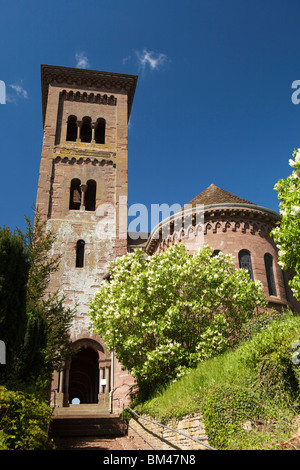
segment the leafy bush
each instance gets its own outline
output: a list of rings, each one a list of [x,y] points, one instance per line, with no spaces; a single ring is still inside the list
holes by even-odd
[[[261,312],[254,312],[253,316],[244,324],[241,331],[240,340],[242,342],[248,341],[256,334],[267,328],[269,324],[277,320],[282,320],[285,316],[282,312],[272,309],[272,311],[268,310]],[[292,314],[292,312],[288,310],[288,314]]]
[[[156,419],[166,421],[171,417],[178,418],[189,413],[202,412],[206,431],[210,445],[218,449],[280,449],[282,442],[289,440],[293,427],[293,420],[300,408],[300,317],[287,313],[270,322],[263,314],[261,320],[260,331],[236,349],[228,351],[202,363],[179,381],[168,385],[164,391],[160,390],[150,401],[138,406],[140,413],[148,413]]]
[[[270,394],[293,402],[299,398],[299,379],[298,368],[294,365],[292,360],[293,350],[292,344],[300,338],[300,316],[294,316],[290,313],[286,313],[284,317],[269,324],[268,328],[253,336],[252,339],[239,348],[239,355],[242,361],[250,368],[257,371],[257,377],[258,385],[268,389]]]
[[[279,249],[278,255],[280,267],[286,271],[291,270],[294,274],[293,278],[288,282],[292,289],[293,293],[297,300],[300,300],[300,266],[299,262],[300,252],[300,246],[299,242],[300,232],[300,150],[299,148],[293,152],[293,158],[289,159],[289,164],[293,169],[292,174],[285,179],[280,179],[274,187],[278,194],[281,219],[278,226],[273,229],[271,233]]]
[[[224,386],[215,386],[205,398],[202,406],[203,416],[210,444],[219,449],[228,449],[234,447],[239,448],[241,441],[245,441],[247,432],[244,426],[247,421],[252,421],[266,419],[266,412],[259,397],[248,389],[235,385],[228,385]]]
[[[207,396],[202,402],[205,424],[211,444],[221,449],[271,448],[280,432],[288,433],[291,416],[299,409],[299,394],[300,390],[299,371],[299,365],[292,362],[293,352],[297,345],[296,341],[300,336],[300,318],[287,312],[282,318],[273,321],[234,352],[240,363],[247,367],[251,376],[256,378],[247,388],[238,383],[212,387]],[[265,433],[258,432],[259,426],[264,429]],[[250,426],[250,431],[245,428],[245,422]]]
[[[10,391],[3,387],[0,387],[0,450],[35,450],[54,449],[51,439],[50,441],[47,434],[47,427],[50,421],[51,409],[44,403],[40,402],[31,396],[27,396],[20,392]]]
[[[209,247],[205,247],[191,256],[183,244],[175,244],[165,252],[145,258],[143,250],[138,250],[114,261],[110,267],[110,281],[103,282],[100,290],[93,298],[90,304],[90,314],[94,330],[104,338],[108,347],[114,349],[120,362],[137,380],[140,392],[150,393],[158,384],[163,385],[174,380],[199,363],[221,353],[232,344],[236,343],[243,324],[253,313],[254,307],[266,304],[261,283],[251,280],[245,269],[235,269],[232,257],[221,253],[213,258],[213,250]]]

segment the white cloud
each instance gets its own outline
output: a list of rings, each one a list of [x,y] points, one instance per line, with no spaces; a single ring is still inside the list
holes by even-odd
[[[22,85],[18,84],[9,84],[9,87],[15,92],[13,93],[7,93],[6,98],[8,102],[17,102],[18,97],[19,98],[23,98],[26,99],[28,98],[28,94],[27,90],[24,89]]]
[[[137,55],[139,65],[143,71],[148,66],[149,66],[151,70],[158,70],[161,66],[165,64],[167,60],[167,56],[163,53],[156,53],[152,51],[148,51],[149,50],[145,49],[144,48],[142,52],[138,51],[136,51],[136,55]]]
[[[130,55],[126,57],[125,56],[122,60],[122,63],[125,64],[127,62],[131,60],[131,55]]]
[[[87,57],[85,53],[86,52],[76,52],[75,56],[76,62],[76,67],[79,68],[89,68],[89,62]]]

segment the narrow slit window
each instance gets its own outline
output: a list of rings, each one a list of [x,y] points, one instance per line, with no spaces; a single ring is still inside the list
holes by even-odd
[[[91,142],[92,137],[92,133],[91,118],[89,117],[85,117],[84,116],[83,121],[81,126],[80,135],[81,142],[85,142],[86,143]]]
[[[70,194],[69,209],[72,210],[78,210],[80,209],[81,199],[81,182],[79,179],[75,178],[76,179],[72,179],[70,187]]]
[[[76,268],[82,268],[84,265],[84,256],[85,242],[82,240],[78,240],[76,246]]]
[[[239,264],[240,268],[246,269],[251,279],[253,279],[253,274],[251,258],[250,252],[246,250],[241,250],[239,253]]]
[[[93,180],[88,180],[87,183],[87,189],[85,195],[85,210],[88,211],[95,211],[96,207],[96,182]]]
[[[66,140],[69,141],[76,141],[77,137],[77,117],[73,115],[71,115],[70,117],[69,115],[67,126],[67,133]]]
[[[105,130],[106,124],[104,119],[100,118],[97,120],[97,124],[95,130],[95,142],[98,144],[104,144],[105,142]]]
[[[277,294],[275,282],[273,267],[273,259],[271,255],[267,253],[264,256],[265,267],[268,285],[269,295],[271,295],[276,296]]]

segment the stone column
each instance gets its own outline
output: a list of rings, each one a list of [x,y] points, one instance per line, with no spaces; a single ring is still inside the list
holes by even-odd
[[[63,371],[60,371],[59,374],[59,393],[63,393]]]
[[[70,365],[69,365],[65,368],[64,377],[64,391],[63,402],[63,406],[67,406],[69,405],[68,400],[69,402],[69,379],[70,369]]]
[[[103,392],[103,385],[102,387],[101,383],[103,379],[103,375],[104,375],[103,373],[104,369],[100,367],[99,372],[99,394],[102,394]]]
[[[108,365],[106,368],[105,378],[106,376],[106,393],[109,393],[110,389],[110,368]]]
[[[80,210],[85,210],[85,194],[87,190],[87,184],[81,184],[80,189],[81,187],[81,201]]]
[[[91,122],[92,134],[91,142],[94,143],[95,143],[95,130],[97,126],[95,122]]]
[[[64,375],[63,371],[59,371],[61,372],[57,373],[57,382],[55,380],[55,386],[57,384],[56,389],[55,387],[54,393],[56,394],[55,399],[55,407],[63,407],[64,405],[64,389],[63,387]]]
[[[82,121],[79,121],[78,119],[77,124],[77,135],[76,142],[81,142],[80,136],[80,132],[82,124]]]

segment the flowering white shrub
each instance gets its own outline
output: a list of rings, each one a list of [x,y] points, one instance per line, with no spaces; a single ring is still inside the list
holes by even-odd
[[[115,260],[110,266],[110,281],[104,281],[99,292],[95,294],[90,304],[91,327],[99,334],[103,336],[109,349],[114,349],[119,360],[124,367],[132,372],[140,388],[150,390],[153,386],[166,383],[198,363],[224,351],[228,347],[229,341],[234,343],[244,322],[251,316],[256,306],[265,306],[266,302],[261,282],[251,280],[245,269],[236,270],[231,255],[220,254],[212,257],[213,251],[210,247],[205,247],[191,256],[183,244],[176,244],[160,255],[155,254],[147,258],[141,249]]]
[[[293,151],[293,159],[289,159],[289,164],[293,169],[292,174],[285,179],[281,179],[275,184],[274,188],[278,194],[281,219],[279,224],[271,233],[279,249],[278,255],[280,267],[284,270],[290,270],[295,274],[290,283],[294,296],[300,301],[300,149]]]

